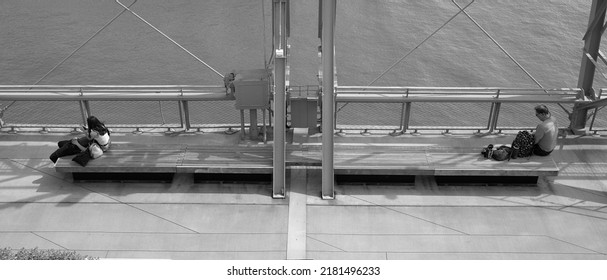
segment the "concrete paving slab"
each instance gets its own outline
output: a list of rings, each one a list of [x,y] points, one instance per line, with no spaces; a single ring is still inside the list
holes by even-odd
[[[0,231],[0,244],[1,248],[10,247],[14,250],[16,249],[27,248],[52,249],[56,249],[60,250],[65,248],[44,238],[36,233],[24,231],[20,232],[14,232]]]
[[[4,231],[79,231],[102,232],[169,232],[176,233],[193,232],[190,229],[162,217],[163,213],[156,215],[138,207],[119,203],[104,204],[96,203],[3,203],[0,212],[0,228]]]
[[[560,175],[542,178],[538,187],[437,186],[432,176],[417,176],[414,184],[338,185],[336,200],[320,200],[321,170],[306,170],[306,191],[299,190],[297,194],[306,194],[305,252],[308,259],[606,259],[607,253],[607,180],[606,137],[569,137],[559,140],[559,146],[553,156],[561,169]],[[123,183],[71,182],[71,176],[55,172],[48,158],[59,140],[71,138],[71,134],[20,135],[0,134],[0,243],[28,247],[56,246],[103,258],[214,259],[286,259],[291,220],[289,199],[271,199],[271,184],[245,184],[218,182],[196,183],[189,176],[177,176],[172,183]],[[375,136],[359,136],[335,137],[339,145],[401,145],[409,150],[428,145],[441,146],[483,147],[490,143],[510,143],[514,135],[478,137],[469,135]],[[260,145],[257,143],[240,141],[238,134],[206,133],[141,134],[112,133],[114,143],[225,145]],[[313,136],[309,140],[313,146],[321,138]]]
[[[86,183],[87,189],[107,196],[125,203],[131,203],[135,204],[140,203],[189,204],[195,203],[202,204],[261,204],[284,205],[289,203],[284,200],[276,200],[271,198],[271,185],[265,184],[212,183],[204,184],[195,183],[178,185],[166,183]]]
[[[217,204],[139,204],[136,206],[148,213],[160,216],[199,233],[246,233],[250,234],[259,233],[287,233],[288,213],[288,207],[285,205],[263,205],[255,204],[251,205]]]
[[[109,251],[103,258],[116,259],[160,259],[183,260],[282,260],[286,259],[286,252],[183,252],[161,251],[148,251],[144,252],[140,251]]]
[[[388,260],[388,253],[371,253],[349,252],[330,252],[318,251],[308,250],[308,258],[315,260]]]
[[[339,207],[308,205],[308,216],[315,218],[308,221],[308,235],[320,233],[329,234],[461,234],[461,231],[456,230],[451,227],[442,225],[415,215],[413,215],[396,208],[375,206],[339,206]]]
[[[386,206],[395,205],[417,205],[430,206],[434,205],[453,206],[467,206],[471,205],[480,206],[516,206],[520,204],[506,198],[519,197],[529,200],[543,194],[538,188],[532,187],[522,187],[512,186],[507,188],[499,187],[471,186],[453,186],[435,187],[431,189],[415,186],[373,185],[340,185],[336,187],[336,191],[340,198],[332,205],[382,205]],[[308,200],[310,204],[326,205],[327,202],[317,199],[312,198]],[[537,201],[534,204],[550,206],[550,204]]]
[[[0,174],[5,174],[0,176],[0,209],[2,202],[58,202],[72,203],[81,202],[94,202],[105,203],[116,202],[106,196],[93,192],[82,185],[75,184],[67,181],[60,177],[56,176],[54,170],[46,167],[37,167],[48,165],[39,159],[32,159],[30,160],[0,160]]]
[[[338,234],[308,234],[311,238],[339,249],[344,252],[363,252],[368,253],[373,252],[377,253],[386,252],[398,253],[409,252],[460,253],[524,253],[547,254],[597,254],[592,251],[544,236],[515,236],[495,235],[491,236],[485,235],[396,235],[384,234],[366,235]],[[320,251],[327,247],[315,248],[313,242],[308,249],[312,251]]]
[[[607,213],[602,211],[600,211],[593,207],[588,208],[586,207],[580,207],[576,205],[577,206],[573,206],[562,208],[559,209],[562,211],[577,214],[600,219],[605,220],[607,220]]]
[[[397,208],[401,211],[470,234],[533,235],[547,236],[565,242],[596,252],[603,253],[607,252],[607,220],[595,217],[564,211],[557,208],[535,207],[465,207],[461,208],[449,207],[416,208],[412,207],[404,209]]]
[[[307,173],[305,169],[299,169],[290,171],[289,195],[288,238],[287,259],[306,259],[307,209],[306,201]]]
[[[507,253],[503,252],[497,253],[470,253],[466,252],[460,253],[447,253],[441,252],[437,253],[427,252],[397,253],[388,252],[386,253],[370,253],[348,252],[325,252],[309,251],[308,254],[310,259],[327,260],[602,260],[607,259],[607,256],[598,254],[564,253],[566,254],[554,253],[539,254],[531,253]]]
[[[391,260],[603,260],[607,259],[607,256],[599,254],[569,253],[547,253],[543,254],[529,253],[388,253],[388,259]]]
[[[70,250],[85,251],[100,251],[105,250],[109,252],[120,251],[163,252],[255,252],[261,253],[270,252],[286,252],[287,234],[255,234],[251,233],[189,234],[122,232],[117,233],[105,232],[37,232],[41,237]]]

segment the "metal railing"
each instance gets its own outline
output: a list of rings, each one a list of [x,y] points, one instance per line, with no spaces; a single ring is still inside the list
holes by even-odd
[[[0,101],[15,101],[28,104],[23,106],[12,106],[10,112],[2,112],[3,127],[10,127],[13,131],[17,128],[41,127],[45,132],[50,128],[71,128],[78,129],[85,121],[88,116],[95,114],[116,128],[135,128],[137,132],[144,128],[165,128],[169,130],[179,128],[231,128],[240,126],[239,112],[233,106],[234,97],[226,95],[225,86],[205,85],[132,85],[127,86],[105,85],[0,85]],[[39,110],[66,116],[65,121],[60,123],[50,123],[44,120],[40,115],[34,116]],[[201,123],[192,123],[193,113],[204,116],[207,111],[212,113],[214,119]],[[163,113],[163,104],[173,116],[169,122],[165,122],[165,117]],[[153,121],[146,123],[151,119],[150,115],[159,114],[163,121]],[[128,119],[138,119],[133,116],[140,116],[147,121],[133,121]],[[194,102],[200,106],[190,109],[189,105]],[[78,105],[80,112],[80,117],[74,115]],[[160,107],[159,112],[150,112],[156,108]],[[23,110],[32,112],[20,114]],[[208,102],[215,104],[210,106]],[[223,105],[218,108],[217,104]]]
[[[543,103],[549,105],[587,103],[591,101],[578,99],[584,92],[577,88],[543,89],[455,87],[365,87],[337,86],[336,91],[336,121],[334,126],[335,130],[391,130],[395,135],[409,131],[416,132],[420,130],[441,130],[445,132],[456,130],[489,131],[534,129],[535,121],[525,124],[507,125],[499,121],[506,111],[516,115],[518,106],[533,106],[521,110],[526,116],[536,104]],[[50,85],[0,85],[0,101],[11,101],[35,103],[46,109],[60,110],[58,114],[69,116],[66,122],[54,123],[45,122],[43,117],[30,117],[26,114],[11,117],[10,113],[2,112],[3,126],[15,129],[37,127],[46,130],[50,128],[71,128],[78,129],[89,115],[95,114],[115,128],[135,128],[136,132],[143,128],[188,129],[224,128],[231,129],[241,126],[239,112],[234,107],[234,97],[226,95],[224,86],[169,85],[125,86],[77,85],[64,86]],[[288,91],[293,94],[304,94],[311,98],[317,97],[318,86],[290,86]],[[157,108],[163,121],[139,121],[138,115]],[[596,108],[589,125],[592,132],[607,130],[596,115],[601,108]],[[35,113],[44,109],[33,109],[28,106],[13,106],[10,111],[31,110]],[[448,117],[448,113],[456,112],[464,117]],[[374,120],[365,110],[371,110],[377,116]],[[66,106],[49,106],[53,102],[70,105]],[[357,105],[365,106],[364,110],[349,108]],[[346,118],[350,124],[339,123]],[[599,98],[603,96],[602,91],[607,89],[600,89]],[[354,112],[348,116],[348,110]],[[386,113],[393,117],[386,118]]]
[[[441,130],[448,133],[452,130],[474,130],[478,132],[485,130],[489,132],[508,130],[530,130],[536,127],[531,124],[512,124],[508,126],[499,124],[500,114],[504,104],[525,104],[534,106],[538,104],[557,104],[564,108],[561,104],[572,104],[588,102],[578,98],[584,94],[581,88],[540,89],[536,88],[490,88],[468,87],[379,87],[357,86],[337,86],[336,91],[337,108],[335,117],[336,121],[335,129],[339,131],[348,130],[392,130],[392,134],[401,134],[411,130],[415,133],[419,130]],[[375,104],[376,110],[381,112],[374,112],[377,116],[392,114],[392,119],[381,125],[344,125],[338,120],[351,103]],[[478,111],[487,111],[486,124],[462,125],[455,124],[445,125],[448,120],[463,123],[464,119],[469,123],[472,118],[477,122],[483,118],[477,115]],[[467,106],[471,111],[460,120],[448,117],[449,109]],[[413,108],[414,104],[422,109],[417,115],[419,124],[412,125]],[[431,119],[439,119],[440,125],[425,125]],[[368,118],[373,113],[356,112]],[[527,114],[533,107],[525,109]],[[352,119],[348,115],[344,118]],[[556,109],[551,112],[559,111]]]

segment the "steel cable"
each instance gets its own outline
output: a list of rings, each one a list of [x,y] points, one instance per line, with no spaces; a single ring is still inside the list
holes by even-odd
[[[460,10],[462,12],[494,43],[498,46],[502,52],[508,56],[519,68],[541,88],[545,88],[513,57],[486,31],[480,24],[465,11],[465,6],[463,9],[455,0],[451,0]],[[559,103],[557,103],[566,113],[570,115],[571,113],[564,107]]]
[[[371,86],[373,84],[406,58],[423,44],[449,23],[457,16],[464,11],[460,9],[460,10],[445,22],[442,25],[429,35],[421,42],[408,52],[404,55],[396,62],[383,72],[376,78],[367,85],[367,86]],[[348,102],[343,105],[338,109],[336,110],[336,114],[337,113],[350,103]],[[463,9],[465,9],[475,2],[475,0],[473,0],[464,7]]]
[[[112,23],[125,12],[129,9],[125,7],[125,9],[115,16],[89,38],[77,48],[73,51],[44,75],[33,84],[34,85],[38,84],[66,61],[70,58],[83,47],[95,37]],[[5,111],[11,107],[17,101],[12,101],[11,103],[0,110],[0,118],[2,118]],[[139,0],[134,0],[128,7],[132,6]]]
[[[116,2],[135,16],[141,20],[156,31],[162,35],[170,41],[176,45],[191,56],[203,64],[208,68],[218,75],[223,79],[225,75],[223,75],[195,55],[185,48],[171,38],[160,30],[150,23],[133,11],[128,7],[121,3],[119,0],[115,0]]]

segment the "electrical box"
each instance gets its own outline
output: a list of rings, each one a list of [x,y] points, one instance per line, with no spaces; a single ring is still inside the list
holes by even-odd
[[[269,108],[270,104],[270,75],[266,69],[254,69],[252,70],[245,70],[235,71],[235,78],[233,82],[235,89],[234,95],[236,100],[235,105],[236,109],[242,110],[245,109],[258,109]]]
[[[292,91],[289,96],[290,100],[291,122],[291,126],[294,128],[308,128],[311,133],[317,126],[318,93],[314,91],[302,90],[300,91]]]

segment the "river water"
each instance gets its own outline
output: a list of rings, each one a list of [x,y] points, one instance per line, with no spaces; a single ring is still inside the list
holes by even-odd
[[[1,0],[0,8],[0,84],[112,84],[117,85],[222,84],[221,78],[130,13],[124,13],[50,74],[45,75],[123,9],[113,0]],[[459,10],[455,3],[447,0],[407,1],[389,1],[339,0],[337,9],[336,40],[337,77],[339,85],[368,85],[397,61],[403,59],[373,85],[514,87],[535,88],[539,85],[521,69],[462,12],[446,24]],[[539,83],[546,88],[576,87],[582,55],[583,37],[588,21],[591,0],[531,0],[527,1],[477,0],[465,10]],[[262,69],[271,51],[271,0],[260,0],[139,0],[131,7],[135,12],[222,74],[235,69]],[[291,4],[290,53],[291,85],[316,84],[320,61],[317,55],[318,39],[318,0],[293,0]],[[425,103],[414,106],[413,125],[477,125],[487,121],[488,105],[442,104],[438,109]],[[353,105],[344,107],[340,120],[346,123],[392,123],[398,119],[398,109],[381,105]],[[71,104],[54,106],[63,109],[62,113],[40,112],[45,105],[22,102],[6,111],[5,120],[16,122],[23,118],[39,118],[60,123],[79,114],[79,108]],[[517,124],[534,124],[533,104],[503,107],[503,118]],[[104,103],[102,112],[113,122],[120,122],[121,114],[131,114],[133,104]],[[196,117],[206,122],[232,105],[225,104],[214,109],[205,109]],[[133,123],[150,121],[145,112],[158,109],[159,104],[151,104],[140,112],[128,117]],[[174,110],[165,105],[163,118],[175,119]],[[598,73],[594,87],[605,86],[605,79]],[[557,106],[551,106],[561,119],[566,117]],[[459,0],[457,4],[465,7],[470,1]],[[228,120],[238,122],[236,113]],[[123,0],[128,5],[133,1]]]

